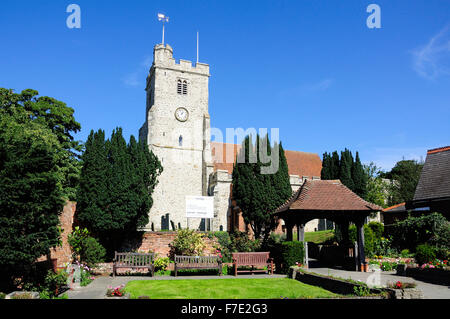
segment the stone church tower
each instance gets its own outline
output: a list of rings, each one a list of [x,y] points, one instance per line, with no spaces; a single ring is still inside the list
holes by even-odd
[[[158,44],[154,48],[154,59],[147,80],[146,90],[147,94],[146,111],[146,121],[139,131],[140,137],[147,141],[149,147],[159,159],[163,167],[163,171],[153,194],[153,204],[149,216],[149,223],[143,230],[171,230],[181,228],[204,229],[206,221],[199,219],[192,219],[188,222],[185,216],[185,196],[208,196],[208,177],[213,171],[210,142],[210,118],[208,108],[209,65],[200,63],[193,66],[191,61],[181,60],[177,63],[173,57],[173,48],[169,45]]]

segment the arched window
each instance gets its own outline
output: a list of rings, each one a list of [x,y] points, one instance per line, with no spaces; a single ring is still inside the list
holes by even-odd
[[[183,143],[183,138],[180,134],[179,141],[179,146],[181,147]]]
[[[178,94],[182,94],[183,88],[182,89],[183,85],[181,80],[178,80],[177,83],[177,92]]]
[[[185,81],[187,80],[183,81],[183,95],[187,95],[187,81]]]

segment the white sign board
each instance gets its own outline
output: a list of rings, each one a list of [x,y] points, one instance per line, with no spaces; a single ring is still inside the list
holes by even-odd
[[[214,197],[210,196],[186,196],[186,218],[214,218]]]

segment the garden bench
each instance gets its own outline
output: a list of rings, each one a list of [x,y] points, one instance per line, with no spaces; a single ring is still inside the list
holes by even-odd
[[[273,275],[274,267],[273,258],[270,258],[270,252],[240,252],[238,253],[232,253],[232,258],[234,270],[234,274],[236,277],[238,273],[249,272],[251,273],[256,272],[265,272],[269,273],[270,270],[271,275]],[[238,270],[238,267],[242,267],[244,266],[251,267],[251,269],[242,270]],[[267,267],[267,269],[257,269],[262,267]]]
[[[174,255],[175,276],[177,276],[178,270],[183,269],[217,269],[220,277],[222,274],[222,263],[221,259],[217,256],[186,256]]]
[[[151,272],[152,276],[154,276],[154,258],[155,254],[151,253],[135,253],[127,252],[123,253],[115,252],[115,256],[113,262],[113,277],[115,277],[117,268],[129,268],[133,269],[146,268]]]

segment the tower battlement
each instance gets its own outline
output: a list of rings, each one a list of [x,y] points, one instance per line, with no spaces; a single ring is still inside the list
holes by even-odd
[[[205,75],[210,77],[209,70],[209,65],[204,63],[197,63],[193,65],[192,61],[181,59],[177,62],[173,57],[173,48],[168,44],[165,45],[161,44],[157,44],[154,48],[154,60],[153,67],[170,69],[182,72],[187,72]]]

